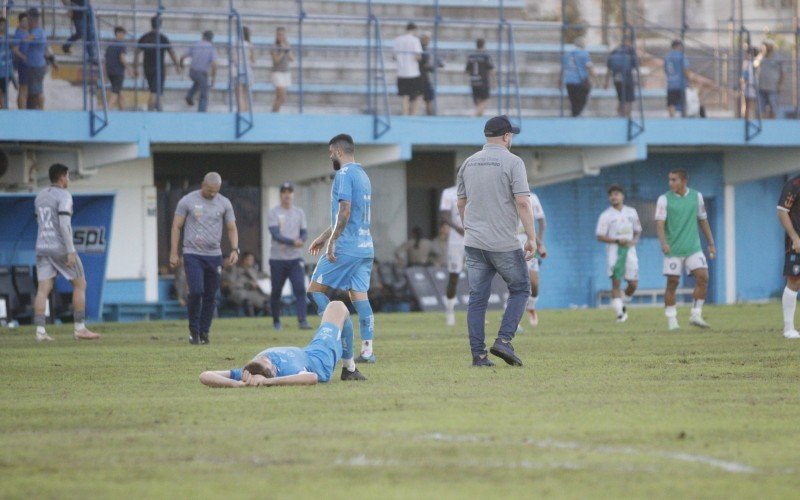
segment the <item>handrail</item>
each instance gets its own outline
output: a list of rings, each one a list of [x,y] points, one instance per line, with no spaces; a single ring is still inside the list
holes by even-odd
[[[636,62],[633,68],[635,76],[635,86],[636,98],[639,109],[639,121],[634,120],[632,111],[628,114],[627,121],[627,139],[630,141],[642,134],[645,130],[644,108],[641,88],[640,65],[638,62],[638,55],[634,54]],[[636,43],[636,31],[634,27],[626,24],[623,28],[623,38],[626,30],[630,35],[631,43],[635,51]],[[625,90],[623,90],[623,96],[627,101],[627,95]],[[627,85],[627,78],[623,80]]]
[[[90,103],[90,135],[93,137],[109,125],[108,113],[108,105],[105,78],[105,73],[102,69],[100,55],[99,33],[96,16],[88,0],[86,3],[87,13],[84,17],[83,21],[84,25],[84,34],[83,41],[84,45],[83,56],[83,64],[85,69],[87,61],[91,56],[91,60],[92,72],[97,71],[99,84],[99,89],[102,107],[99,115],[95,109],[96,103],[96,87],[90,80],[88,84],[90,91],[89,101]],[[88,16],[91,23],[93,37],[85,29]],[[94,47],[92,51],[87,50],[90,44]],[[84,90],[87,85],[84,72]],[[92,40],[87,40],[87,38],[92,38]]]
[[[748,142],[761,133],[763,129],[762,122],[761,100],[758,96],[759,90],[759,82],[757,78],[753,78],[755,84],[756,102],[756,107],[755,120],[751,120],[747,111],[743,115],[745,141]],[[748,49],[752,46],[751,33],[743,24],[739,29],[740,39],[738,54],[738,69],[740,76],[741,74],[745,59],[749,62],[749,67],[755,72],[754,63],[754,57],[748,52],[746,55],[744,51],[745,45]],[[742,89],[744,97],[746,100],[746,89]],[[746,81],[744,85],[750,85]]]

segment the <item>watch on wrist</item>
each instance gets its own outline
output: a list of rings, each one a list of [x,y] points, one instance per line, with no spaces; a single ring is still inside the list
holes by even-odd
[[[241,253],[240,249],[238,247],[231,250],[237,253],[237,255],[238,255],[242,254]]]

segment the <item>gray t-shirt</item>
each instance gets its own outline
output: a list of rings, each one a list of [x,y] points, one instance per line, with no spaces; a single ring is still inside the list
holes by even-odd
[[[273,57],[273,65],[272,70],[278,72],[287,72],[290,70],[289,66],[290,62],[289,58],[290,48],[276,45],[273,45],[271,50],[278,53],[277,56],[278,58],[277,63]]]
[[[232,205],[225,196],[218,194],[211,199],[204,198],[199,189],[184,196],[178,203],[175,214],[185,217],[183,245],[183,253],[206,256],[216,256],[221,255],[221,241],[223,226],[230,222],[235,222],[235,217]]]
[[[765,57],[760,61],[758,79],[759,89],[763,91],[779,91],[779,84],[778,86],[782,71],[782,67],[781,63],[775,55],[769,57]]]
[[[67,248],[60,231],[59,215],[72,215],[73,209],[73,197],[66,189],[53,185],[40,192],[35,199],[35,206],[38,228],[36,246],[36,254],[44,256],[64,256],[67,252]]]
[[[518,214],[516,207],[515,195],[526,195],[530,193],[524,162],[501,145],[486,144],[482,150],[465,160],[458,173],[457,180],[457,195],[459,199],[466,198],[467,202],[464,216],[465,238],[464,242],[465,246],[496,252],[506,252],[520,249],[517,237]]]
[[[300,238],[300,232],[307,229],[307,224],[306,217],[302,209],[295,207],[288,209],[283,208],[280,204],[270,210],[268,214],[268,227],[278,227],[279,234],[283,237],[290,239],[294,241]],[[278,260],[290,260],[302,258],[303,249],[278,241],[273,238],[271,246],[271,259]]]

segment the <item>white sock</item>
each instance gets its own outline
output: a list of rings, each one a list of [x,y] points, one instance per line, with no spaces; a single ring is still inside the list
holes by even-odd
[[[613,298],[611,302],[612,307],[615,313],[618,317],[622,315],[623,313],[623,302],[621,298]]]
[[[702,308],[704,304],[705,301],[702,299],[695,299],[691,310],[691,315],[694,316],[701,316],[702,314]]]
[[[629,304],[632,301],[633,297],[626,294],[623,294],[623,301],[625,304]]]
[[[372,355],[372,341],[368,340],[364,341],[362,341],[362,345],[361,352],[362,356],[368,357],[368,356]]]
[[[787,287],[785,287],[782,297],[782,303],[784,323],[784,331],[794,330],[794,318],[797,301],[797,292],[791,290]]]
[[[36,334],[41,335],[42,335],[46,334],[46,330],[44,326],[37,326],[36,329]]]
[[[454,310],[456,303],[456,299],[455,297],[453,298],[446,298],[445,303],[447,312],[450,313],[454,312]]]
[[[353,358],[349,358],[351,359],[342,359],[342,366],[350,372],[354,372],[356,368],[356,365]]]
[[[527,306],[527,310],[531,311],[535,310],[537,301],[538,301],[538,296],[530,296],[528,299]]]
[[[666,306],[665,309],[665,316],[668,318],[676,318],[677,316],[677,311],[676,306]]]
[[[85,323],[83,322],[79,322],[74,324],[74,330],[77,332],[79,332],[85,329]]]

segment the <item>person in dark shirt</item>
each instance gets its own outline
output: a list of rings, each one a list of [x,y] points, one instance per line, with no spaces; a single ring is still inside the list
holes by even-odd
[[[466,71],[470,76],[470,80],[475,108],[474,116],[482,116],[490,96],[490,78],[494,71],[494,66],[491,57],[485,50],[485,39],[479,38],[476,42],[477,51],[469,55],[466,66]]]
[[[432,80],[431,75],[435,68],[441,68],[445,65],[439,60],[434,61],[433,56],[429,50],[430,36],[426,34],[420,36],[420,41],[423,51],[419,63],[419,67],[422,81],[423,93],[423,97],[426,108],[426,114],[430,116],[435,115],[435,91]]]
[[[167,36],[159,32],[161,21],[160,16],[157,15],[151,18],[151,30],[140,38],[134,54],[134,74],[138,79],[138,65],[140,52],[144,52],[144,59],[143,66],[150,93],[148,100],[148,110],[162,110],[160,99],[166,74],[165,53],[169,54],[179,75],[181,71],[180,64]]]
[[[71,50],[71,46],[76,40],[84,39],[86,43],[85,48],[89,61],[94,60],[94,44],[95,40],[94,31],[94,27],[92,21],[92,16],[90,15],[91,5],[87,5],[86,0],[61,0],[64,5],[73,9],[67,11],[67,15],[71,18],[75,31],[62,46],[62,49],[65,54],[70,54]]]
[[[125,59],[126,47],[124,42],[126,31],[123,27],[118,26],[114,28],[115,37],[115,41],[106,48],[105,61],[105,67],[107,78],[111,85],[111,93],[108,104],[111,109],[116,107],[120,110],[125,110],[124,98],[121,92],[127,68],[127,64]]]
[[[635,91],[634,70],[639,68],[638,59],[634,48],[631,44],[632,42],[630,35],[626,34],[623,38],[621,45],[614,49],[609,56],[607,63],[608,72],[606,74],[605,87],[608,87],[609,78],[613,77],[614,84],[618,98],[618,115],[621,117],[629,117],[631,112],[632,104],[635,99]]]
[[[800,195],[800,176],[795,176],[785,183],[780,196],[777,208],[778,218],[786,233],[785,240],[785,253],[784,276],[788,279],[782,297],[782,303],[784,323],[784,337],[788,339],[800,339],[800,335],[794,325],[794,315],[796,307],[798,290],[800,290],[800,203],[797,202]]]

